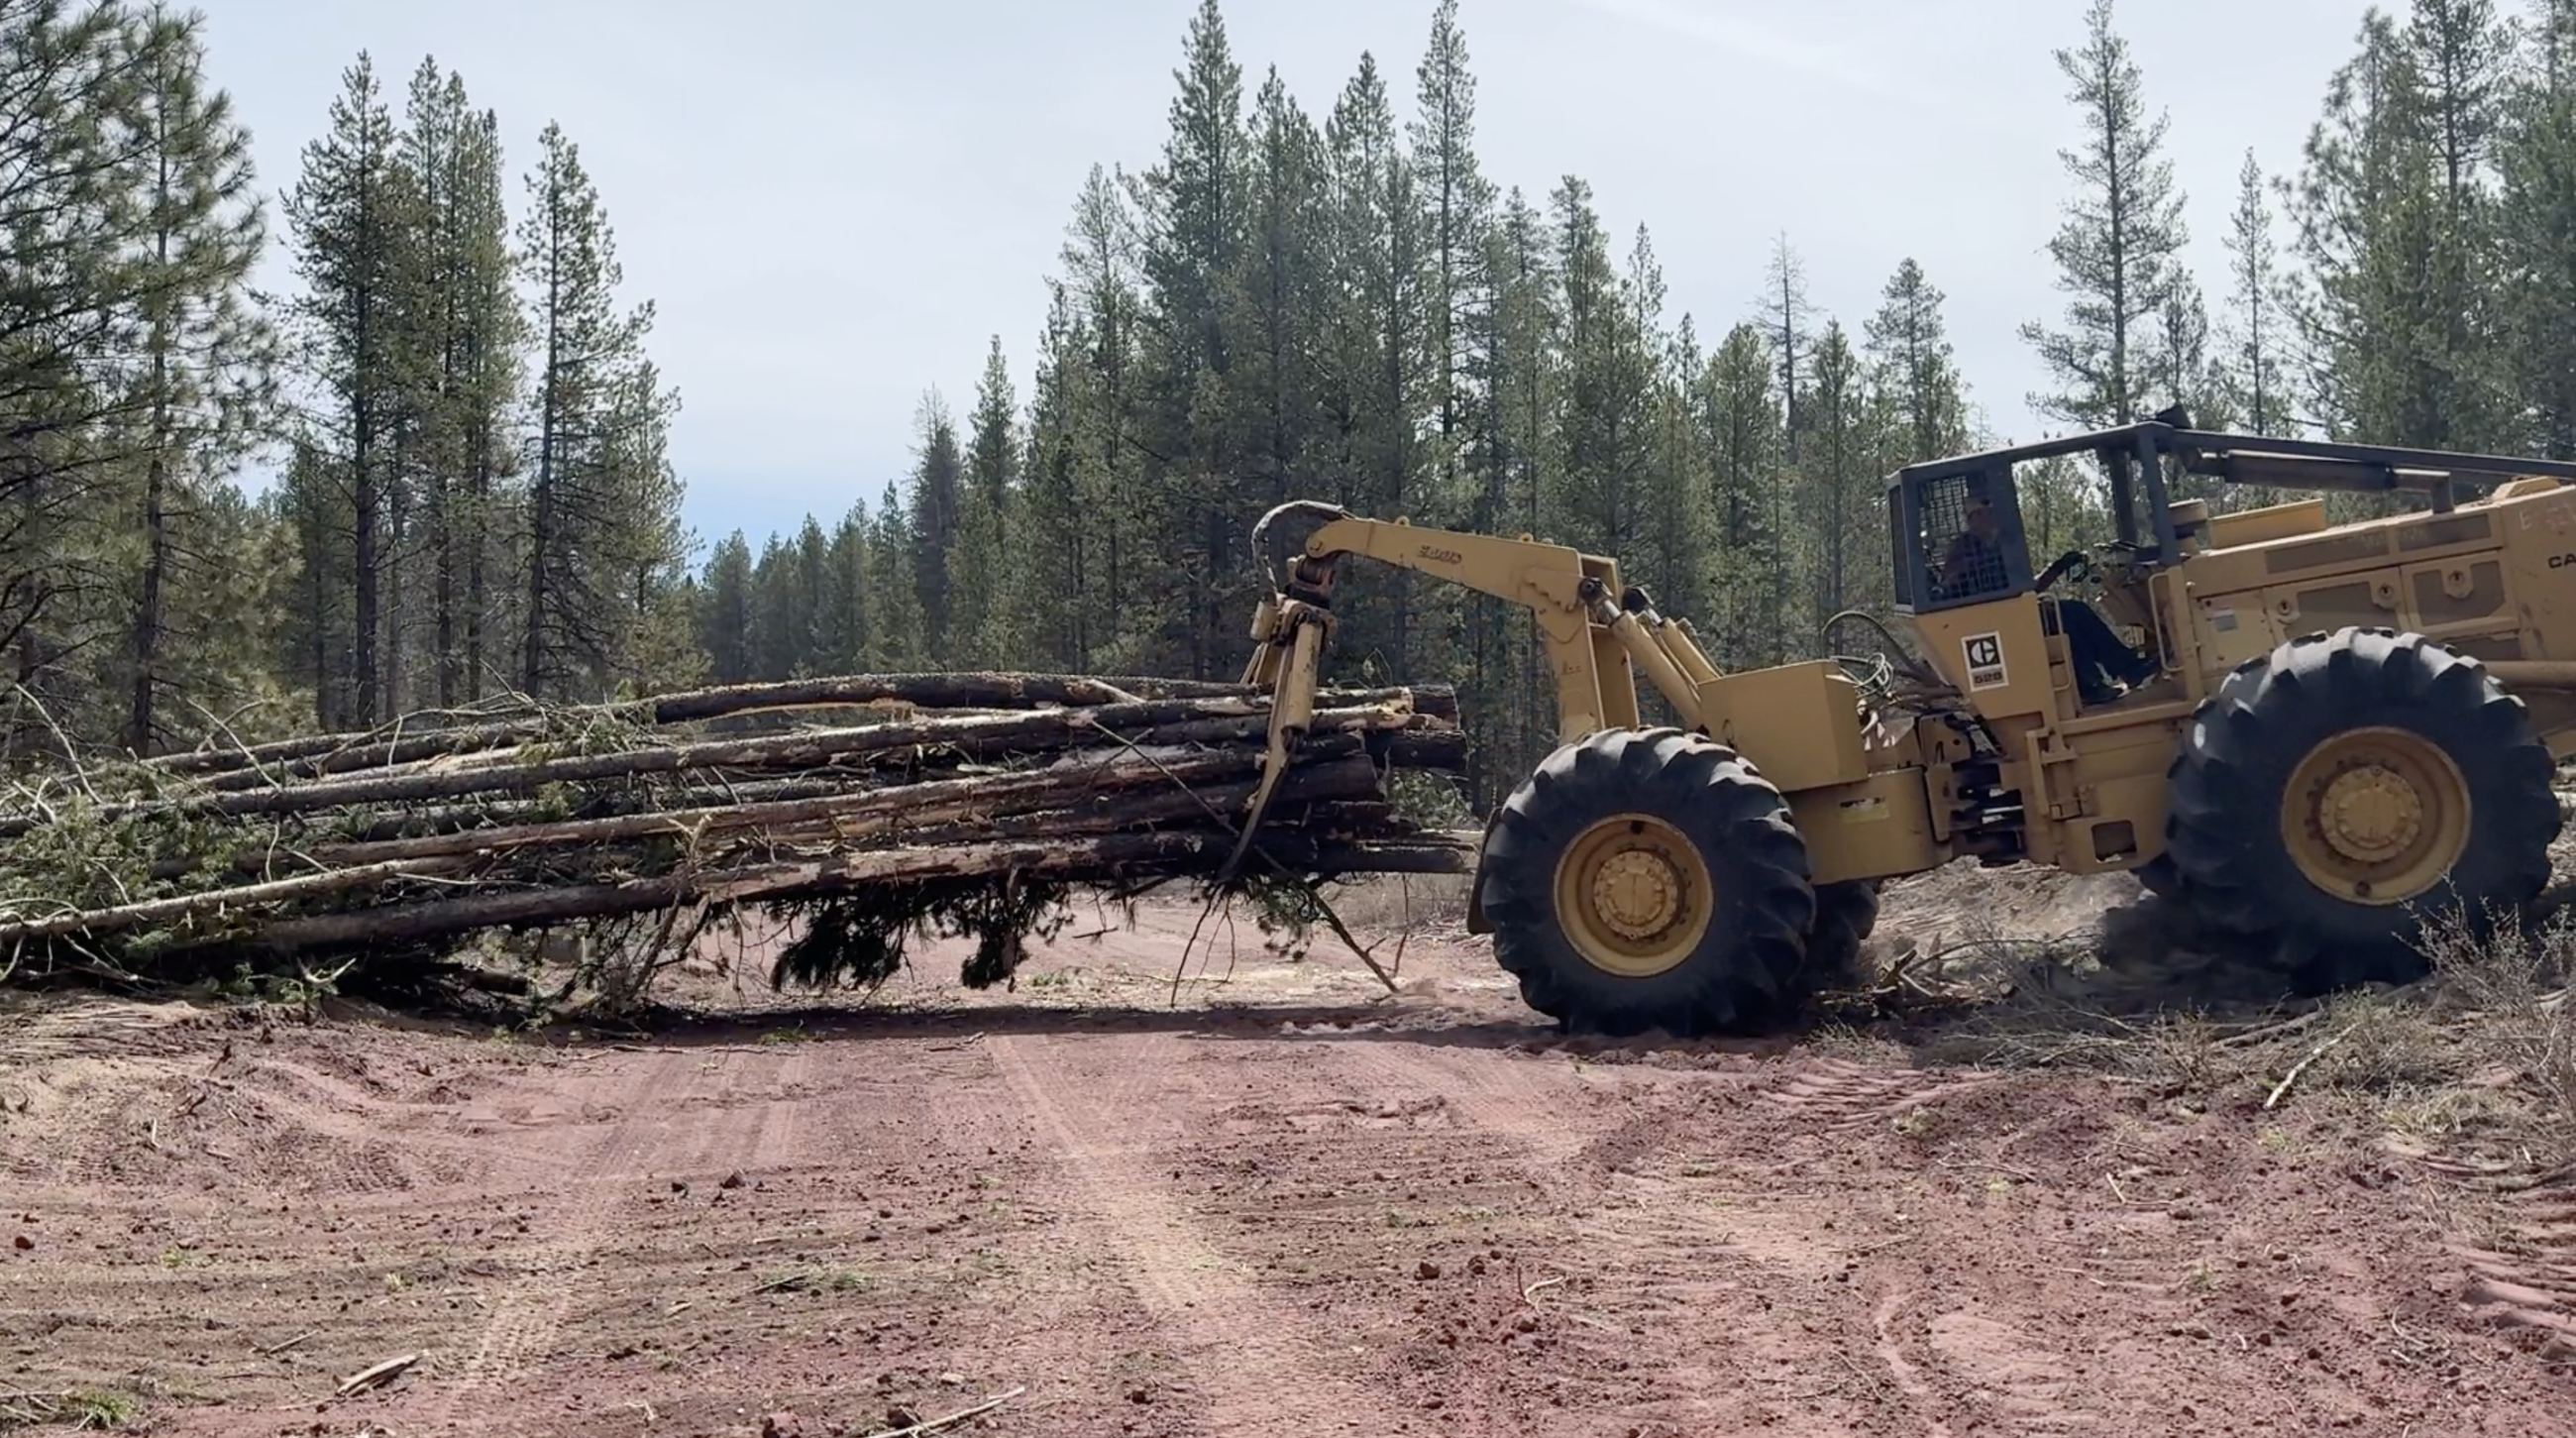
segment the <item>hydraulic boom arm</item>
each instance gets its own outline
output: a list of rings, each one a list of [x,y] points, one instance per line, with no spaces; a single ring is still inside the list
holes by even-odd
[[[1621,588],[1615,561],[1537,540],[1418,528],[1407,523],[1351,516],[1332,505],[1298,501],[1271,511],[1256,529],[1257,537],[1278,517],[1292,511],[1329,516],[1307,536],[1284,587],[1262,602],[1253,627],[1256,647],[1245,681],[1275,688],[1302,667],[1309,675],[1293,686],[1311,695],[1313,670],[1328,632],[1336,562],[1348,554],[1431,575],[1532,611],[1558,694],[1558,739],[1567,743],[1606,727],[1631,727],[1640,722],[1633,673],[1641,669],[1687,724],[1702,722],[1697,686],[1719,676],[1683,624],[1658,615],[1642,591]]]
[[[1434,576],[1532,611],[1556,691],[1559,742],[1572,742],[1605,728],[1636,726],[1640,721],[1634,670],[1642,669],[1687,726],[1706,728],[1699,686],[1719,677],[1684,623],[1658,615],[1642,590],[1621,588],[1615,561],[1532,539],[1454,532],[1350,515],[1334,505],[1299,500],[1271,510],[1254,529],[1256,550],[1273,521],[1291,512],[1323,519],[1293,557],[1287,582],[1262,601],[1253,626],[1254,649],[1243,682],[1271,689],[1273,702],[1265,780],[1252,802],[1235,863],[1248,846],[1286,756],[1311,723],[1321,658],[1329,637],[1337,562],[1351,554]]]

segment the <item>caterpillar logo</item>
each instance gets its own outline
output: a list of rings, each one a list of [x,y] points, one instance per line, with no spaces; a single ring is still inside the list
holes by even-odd
[[[2002,686],[2008,683],[2008,675],[1998,632],[1965,636],[1962,641],[1963,653],[1971,690],[1979,690]]]
[[[1455,565],[1463,562],[1463,554],[1454,550],[1435,548],[1427,544],[1418,547],[1418,557],[1432,562]]]

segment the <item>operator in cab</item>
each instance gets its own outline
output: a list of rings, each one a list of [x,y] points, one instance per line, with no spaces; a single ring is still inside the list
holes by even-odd
[[[2159,665],[2124,644],[2097,611],[2084,600],[2069,598],[2058,601],[2058,614],[2082,701],[2093,706],[2114,701],[2130,686],[2139,684],[2158,673]],[[2010,583],[2003,559],[1998,519],[1988,496],[1980,490],[1971,490],[1964,512],[1964,526],[1947,546],[1937,577],[1945,599],[2008,591]]]

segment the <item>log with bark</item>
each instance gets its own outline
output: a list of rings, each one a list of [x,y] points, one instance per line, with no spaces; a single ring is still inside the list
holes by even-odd
[[[969,982],[996,982],[1078,888],[1125,894],[1168,883],[1294,889],[1311,901],[1317,880],[1370,872],[1460,873],[1472,858],[1466,841],[1406,817],[1401,775],[1456,773],[1466,757],[1453,693],[1433,687],[1327,691],[1241,862],[1231,862],[1266,762],[1268,696],[1237,685],[1122,677],[941,674],[848,676],[699,690],[610,705],[558,708],[519,704],[407,718],[363,734],[316,735],[252,747],[218,734],[190,752],[41,776],[0,797],[0,969],[40,974],[59,958],[146,976],[185,977],[283,961],[440,962],[487,932],[611,922],[652,937],[646,973],[710,924],[752,909],[802,920],[774,978],[810,983],[880,981],[922,929],[977,937]]]

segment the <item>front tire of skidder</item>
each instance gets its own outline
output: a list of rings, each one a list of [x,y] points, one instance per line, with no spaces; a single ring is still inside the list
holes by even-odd
[[[2429,910],[2455,910],[2474,933],[2520,909],[2544,889],[2561,818],[2551,786],[2554,764],[2521,705],[2480,664],[2415,634],[2348,628],[2292,641],[2238,668],[2196,712],[2171,771],[2167,848],[2195,913],[2219,929],[2246,935],[2277,934],[2284,977],[2292,989],[2313,994],[2371,981],[2409,982],[2428,971],[2419,946]]]
[[[1733,750],[1676,729],[1606,731],[1555,751],[1506,801],[1489,831],[1480,895],[1499,964],[1517,979],[1525,1002],[1573,1032],[1623,1037],[1660,1029],[1680,1037],[1764,1032],[1791,1021],[1804,1004],[1805,939],[1817,916],[1805,847],[1781,793]]]

